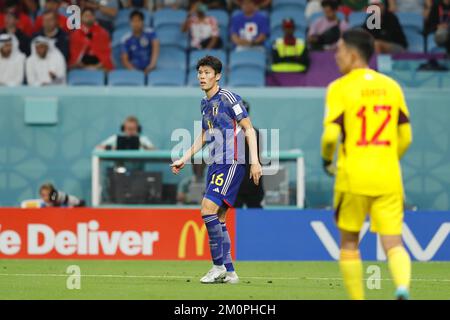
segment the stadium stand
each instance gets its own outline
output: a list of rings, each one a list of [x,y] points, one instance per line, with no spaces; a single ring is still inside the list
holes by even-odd
[[[170,70],[164,69],[156,69],[149,74],[147,78],[147,86],[184,86],[186,82],[185,72],[180,72],[180,70],[174,69]]]
[[[67,84],[74,86],[101,86],[105,85],[105,75],[103,71],[89,70],[71,70],[68,75],[68,79]]]
[[[145,75],[143,72],[134,70],[114,70],[108,73],[108,86],[145,86]]]
[[[296,10],[300,10],[304,11],[304,10],[306,6],[307,0],[273,0],[272,5],[272,9],[274,10],[281,9]]]

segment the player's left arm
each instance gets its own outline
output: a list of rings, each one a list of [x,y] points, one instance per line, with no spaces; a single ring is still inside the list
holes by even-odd
[[[398,156],[400,160],[408,149],[411,144],[413,139],[412,134],[412,129],[410,121],[409,111],[406,104],[403,93],[399,86],[399,108],[398,129],[397,133],[398,135]]]
[[[250,169],[250,177],[254,182],[257,186],[259,184],[259,180],[262,174],[262,168],[259,161],[258,154],[257,141],[256,132],[251,122],[250,118],[246,117],[239,121],[239,125],[243,128],[249,148],[249,153],[250,153],[249,157],[251,166]]]

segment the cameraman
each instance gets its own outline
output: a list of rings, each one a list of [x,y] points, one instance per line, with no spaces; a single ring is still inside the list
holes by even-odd
[[[39,190],[40,196],[44,204],[44,207],[85,207],[85,201],[74,196],[68,194],[64,192],[56,190],[56,188],[50,183],[46,183],[41,186]]]
[[[147,136],[141,135],[142,128],[139,121],[137,117],[133,116],[128,116],[122,124],[120,128],[121,136],[130,137],[139,137],[139,149],[144,150],[151,150],[156,149],[151,141]],[[117,142],[119,135],[112,135],[97,146],[97,149],[110,150],[117,150]]]

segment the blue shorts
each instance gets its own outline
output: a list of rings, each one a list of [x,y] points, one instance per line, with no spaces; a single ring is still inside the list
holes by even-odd
[[[208,169],[206,184],[206,189],[204,197],[214,202],[219,206],[226,206],[231,207],[233,206],[240,188],[245,172],[245,164],[236,164],[211,164]]]

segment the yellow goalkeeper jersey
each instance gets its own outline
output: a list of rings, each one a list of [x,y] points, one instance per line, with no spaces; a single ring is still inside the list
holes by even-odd
[[[401,87],[392,79],[371,69],[362,68],[354,70],[330,84],[327,91],[324,124],[324,135],[322,139],[322,156],[328,160],[332,159],[335,145],[327,149],[326,142],[331,140],[326,135],[341,137],[341,143],[339,144],[335,190],[338,191],[371,196],[375,196],[390,193],[398,193],[403,191],[400,163],[399,159],[402,152],[399,143],[399,125],[404,124],[409,125],[409,114]]]

